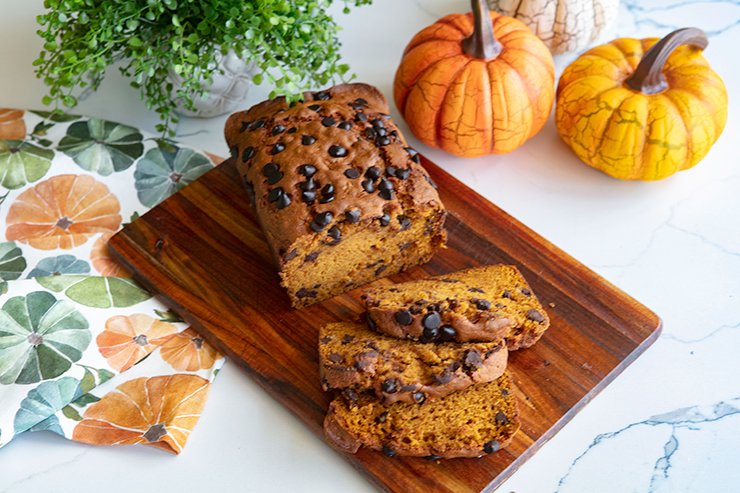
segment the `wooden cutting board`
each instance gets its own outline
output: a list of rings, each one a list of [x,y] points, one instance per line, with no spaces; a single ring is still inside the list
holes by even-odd
[[[428,264],[391,277],[395,282],[437,275],[465,268],[496,263],[516,264],[551,316],[551,327],[534,347],[510,353],[509,367],[514,379],[522,422],[521,430],[508,448],[480,459],[455,459],[436,462],[420,458],[389,458],[378,452],[362,449],[355,455],[339,453],[380,490],[395,492],[478,492],[494,490],[558,431],[599,392],[658,338],[662,323],[656,315],[426,159],[421,161],[439,187],[440,196],[448,210],[448,248],[441,250]],[[157,295],[323,440],[322,422],[331,397],[320,389],[317,352],[318,328],[328,322],[357,317],[362,311],[358,290],[301,310],[293,310],[280,284],[267,246],[232,161],[228,160],[120,231],[110,242],[111,255],[126,266],[143,285]]]

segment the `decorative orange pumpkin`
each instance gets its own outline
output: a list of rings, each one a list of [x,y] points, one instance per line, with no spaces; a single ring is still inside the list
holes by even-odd
[[[166,362],[177,371],[195,371],[212,368],[215,362],[223,357],[211,344],[206,341],[192,328],[189,328],[175,335],[163,344],[160,349],[160,353],[164,361]]]
[[[547,121],[554,99],[554,71],[552,55],[542,41],[523,23],[513,18],[490,12],[485,0],[472,0],[473,13],[449,15],[418,33],[407,46],[395,77],[394,88],[395,102],[414,135],[426,145],[463,157],[474,157],[512,152],[537,133]]]
[[[96,337],[96,343],[102,356],[106,359],[109,365],[117,371],[122,372],[126,370],[173,337],[177,332],[177,327],[170,323],[155,319],[144,314],[133,314],[129,316],[119,315],[111,317],[105,323],[105,329]]]
[[[659,41],[657,38],[637,39],[621,38],[587,51],[564,70],[557,89],[556,126],[562,138],[585,163],[614,177],[622,179],[659,180],[694,166],[704,157],[723,131],[727,117],[728,93],[720,77],[712,71],[701,52],[708,44],[707,36],[700,29],[688,28],[675,31]]]
[[[111,231],[102,234],[94,243],[90,252],[90,259],[94,268],[103,276],[110,277],[132,278],[132,274],[120,264],[111,258],[108,247],[108,242],[115,232]]]

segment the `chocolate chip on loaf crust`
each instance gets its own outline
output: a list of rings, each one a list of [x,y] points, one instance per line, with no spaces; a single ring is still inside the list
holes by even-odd
[[[313,99],[316,100],[327,100],[331,99],[331,97],[329,93],[325,91],[318,91],[320,92],[313,93]]]
[[[271,151],[272,155],[275,155],[285,150],[285,145],[281,143],[278,143],[274,145]]]
[[[323,126],[327,127],[331,127],[335,125],[337,121],[333,118],[329,116],[328,116],[324,118],[323,118],[321,122]]]
[[[347,178],[351,179],[355,179],[359,178],[360,174],[361,173],[357,170],[353,168],[348,168],[350,169],[345,170],[344,174]]]
[[[422,320],[422,323],[425,328],[435,329],[441,324],[441,319],[439,313],[435,312],[430,312],[425,315]]]
[[[316,142],[316,138],[312,136],[303,134],[305,135],[302,135],[302,144],[305,145],[310,145]]]
[[[499,442],[496,440],[491,440],[485,444],[483,449],[486,454],[491,454],[499,450],[500,446]]]
[[[317,171],[316,167],[310,164],[307,164],[300,166],[298,172],[308,178],[312,177]]]
[[[333,352],[335,353],[330,353],[327,357],[331,362],[335,363],[339,363],[343,361],[343,356],[339,353]]]
[[[346,221],[353,224],[358,222],[360,218],[361,214],[359,210],[350,210],[345,212],[345,215]]]
[[[338,128],[339,128],[346,131],[350,130],[352,128],[352,124],[351,123],[346,121],[343,121],[338,124]]]
[[[482,310],[489,310],[491,307],[491,303],[487,300],[476,298],[472,298],[471,301],[476,307],[477,309]]]
[[[407,310],[403,309],[396,312],[395,318],[397,322],[403,325],[410,325],[413,321],[413,315]]]
[[[272,136],[275,136],[285,132],[286,128],[282,125],[277,125],[275,126],[274,126],[271,133],[272,133]]]
[[[340,145],[334,145],[330,147],[328,152],[330,156],[337,158],[345,157],[348,153],[346,149]]]
[[[254,148],[252,147],[246,147],[242,153],[242,160],[245,162],[252,158],[254,156],[255,152]]]

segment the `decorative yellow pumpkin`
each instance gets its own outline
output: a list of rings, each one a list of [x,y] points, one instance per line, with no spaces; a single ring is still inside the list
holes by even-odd
[[[424,144],[462,157],[473,157],[511,152],[537,133],[547,121],[554,99],[554,71],[552,55],[540,40],[521,22],[513,18],[490,12],[484,0],[472,0],[473,14],[450,14],[418,33],[406,48],[394,81],[394,100],[411,130]]]
[[[619,0],[488,0],[489,6],[494,10],[504,15],[513,16],[525,23],[545,44],[553,54],[558,54],[576,51],[586,47],[611,26],[618,13]]]
[[[656,37],[641,40],[622,38],[589,50],[567,67],[562,75],[557,89],[556,126],[562,138],[585,163],[619,179],[659,180],[696,165],[707,153],[722,132],[727,118],[727,91],[720,77],[710,69],[701,52],[708,44],[707,36],[700,29],[689,28],[675,31],[659,41]]]

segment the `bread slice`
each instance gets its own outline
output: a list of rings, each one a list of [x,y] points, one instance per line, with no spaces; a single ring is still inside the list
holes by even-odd
[[[495,381],[474,385],[432,401],[416,404],[409,404],[401,402],[385,405],[371,392],[338,395],[331,403],[324,422],[326,439],[334,447],[345,452],[354,453],[362,446],[381,451],[390,456],[402,455],[437,458],[477,457],[494,452],[508,445],[520,427],[510,374],[506,372]]]
[[[433,400],[476,383],[486,382],[497,379],[506,369],[508,351],[503,341],[476,343],[445,342],[436,344],[426,344],[414,341],[395,338],[372,331],[364,323],[340,322],[329,324],[321,328],[319,334],[319,350],[321,381],[324,390],[350,388],[354,390],[369,389],[386,405],[395,402],[418,403]]]
[[[528,347],[535,343],[549,327],[549,317],[524,278],[516,267],[507,265],[492,265],[464,270],[443,276],[369,288],[362,294],[368,313],[368,323],[373,329],[397,338],[408,338],[422,342],[457,341],[494,341],[504,338],[510,350]]]

